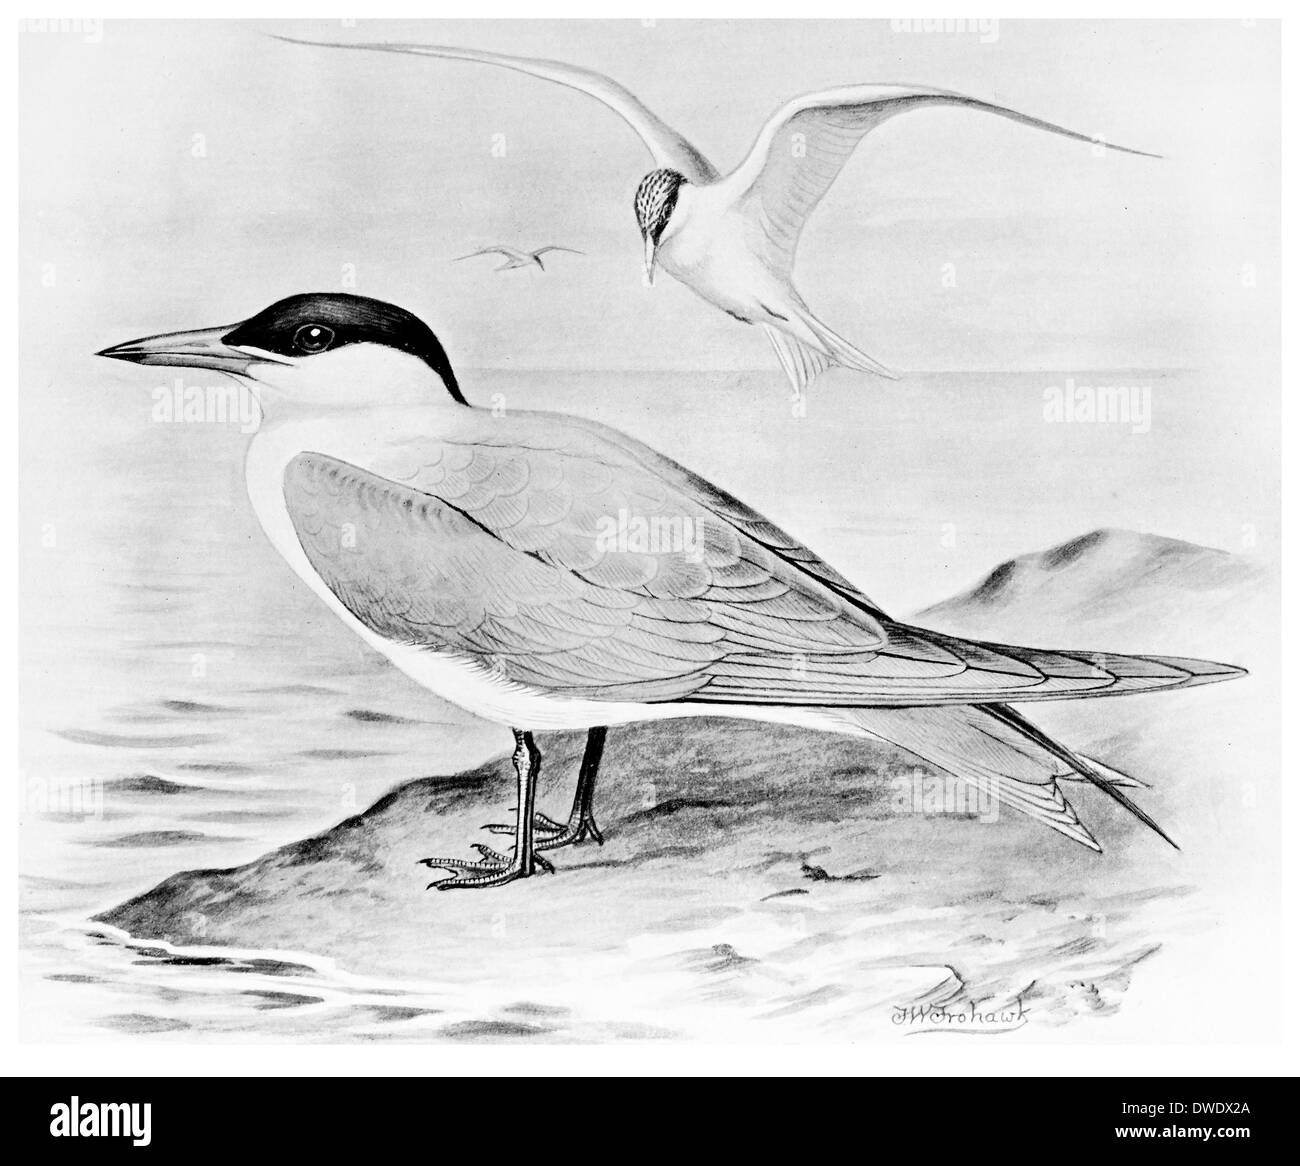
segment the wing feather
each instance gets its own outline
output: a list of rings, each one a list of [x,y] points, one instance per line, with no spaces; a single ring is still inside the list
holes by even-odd
[[[762,705],[902,707],[1051,699],[1201,683],[1235,674],[1235,670],[1201,662],[1089,652],[1054,652],[961,640],[892,621],[834,584],[834,573],[768,523],[722,498],[720,510],[702,511],[702,491],[685,492],[630,458],[618,466],[615,451],[604,447],[595,471],[577,441],[530,446],[443,440],[424,441],[426,470],[410,470],[421,444],[404,441],[393,458],[403,466],[402,482],[318,453],[301,453],[285,468],[284,499],[300,542],[312,566],[349,611],[372,630],[392,640],[469,658],[504,679],[559,695]],[[634,516],[681,535],[689,521],[701,526],[684,545],[625,545],[614,518],[630,499],[654,509]],[[500,523],[502,498],[488,482],[529,503]],[[543,506],[518,483],[535,478],[552,483]],[[498,463],[527,461],[527,473]],[[770,540],[760,544],[745,526]],[[727,522],[728,509],[745,525]]]
[[[755,223],[757,236],[765,241],[768,262],[787,276],[792,270],[798,241],[807,219],[829,189],[858,145],[871,131],[896,115],[920,108],[949,105],[990,113],[1037,129],[1126,153],[1157,157],[1141,151],[1115,145],[1005,107],[946,90],[906,85],[865,84],[836,88],[795,98],[776,112],[762,128],[748,156],[737,169],[723,179],[734,204]]]
[[[349,43],[316,41],[277,35],[278,40],[300,45],[415,55],[493,65],[520,72],[585,93],[620,115],[640,137],[659,166],[675,169],[691,181],[701,183],[715,182],[719,175],[710,162],[684,137],[664,122],[623,85],[596,71],[552,60],[509,55],[453,46],[387,43]],[[568,250],[562,247],[543,250]]]

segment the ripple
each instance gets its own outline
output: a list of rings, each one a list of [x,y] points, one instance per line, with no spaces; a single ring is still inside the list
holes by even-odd
[[[171,1018],[167,1018],[141,1013],[112,1014],[101,1018],[97,1023],[101,1026],[132,1034],[146,1034],[188,1030],[191,1026],[186,1022]]]
[[[411,724],[418,723],[408,718],[379,711],[359,708],[346,711],[343,715],[352,720],[364,723],[399,724]]]
[[[228,714],[233,711],[225,707],[184,699],[167,699],[160,702],[160,707],[168,711],[187,714]]]
[[[152,774],[145,773],[113,780],[105,784],[107,789],[120,792],[171,795],[186,793],[197,793],[208,792],[207,787],[174,781]]]
[[[351,760],[388,755],[382,751],[367,750],[319,748],[299,752],[299,756],[315,760]]]
[[[220,737],[210,734],[178,734],[163,736],[139,736],[107,733],[98,731],[77,729],[50,730],[55,735],[75,743],[116,748],[130,748],[153,749],[180,748],[219,741]]]
[[[254,999],[254,1007],[260,1010],[284,1009],[324,1003],[324,997],[296,993],[265,990],[247,990],[240,994]]]
[[[237,842],[243,839],[218,837],[198,832],[179,830],[155,830],[122,835],[107,839],[90,841],[86,844],[103,848],[152,848],[185,845],[200,842]]]
[[[243,763],[230,761],[219,761],[215,762],[189,762],[180,764],[178,768],[192,772],[197,772],[219,774],[247,774],[255,772],[255,767]]]
[[[211,811],[198,814],[186,815],[189,820],[228,825],[236,825],[240,823],[270,821],[293,818],[299,814],[296,809],[277,809],[257,810],[231,809]]]
[[[440,1035],[451,1039],[472,1040],[489,1040],[493,1039],[512,1040],[546,1036],[551,1030],[547,1027],[511,1021],[493,1020],[470,1020],[451,1024],[444,1027],[439,1031]]]
[[[277,686],[259,688],[250,691],[258,694],[271,695],[342,695],[340,690],[324,686],[305,683],[296,683]]]

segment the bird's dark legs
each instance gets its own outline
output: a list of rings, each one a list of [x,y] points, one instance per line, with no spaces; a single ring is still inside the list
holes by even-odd
[[[518,795],[514,853],[509,858],[482,844],[473,845],[481,857],[479,861],[436,858],[420,860],[424,865],[451,871],[451,877],[429,884],[441,890],[500,886],[519,878],[531,876],[538,869],[553,873],[554,868],[549,861],[537,854],[534,838],[535,792],[541,757],[530,733],[514,729],[515,745],[513,760],[517,777]]]
[[[603,752],[608,727],[600,726],[590,728],[570,814],[566,823],[556,821],[534,810],[532,827],[536,841],[534,851],[552,850],[592,838],[599,844],[603,844],[603,836],[594,819],[593,804],[596,778]],[[517,825],[491,824],[484,828],[496,834],[517,834]]]
[[[550,829],[543,828],[539,833],[537,850],[550,850],[577,843],[589,837],[603,845],[603,836],[594,819],[593,806],[596,778],[603,752],[608,727],[600,726],[590,729],[568,822],[563,825],[548,821]]]

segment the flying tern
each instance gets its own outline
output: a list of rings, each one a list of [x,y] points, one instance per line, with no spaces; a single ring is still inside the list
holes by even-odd
[[[741,322],[762,328],[798,397],[817,374],[832,364],[895,378],[888,368],[831,330],[814,315],[795,286],[793,276],[797,246],[805,224],[861,141],[874,129],[898,114],[939,106],[956,106],[997,115],[1030,127],[1116,151],[1148,157],[1160,156],[1118,145],[980,99],[937,88],[906,84],[852,84],[793,98],[774,113],[760,131],[747,157],[725,177],[701,152],[619,83],[596,71],[561,62],[440,45],[322,42],[282,36],[277,38],[295,44],[419,55],[505,67],[586,93],[619,114],[642,139],[657,166],[640,181],[632,202],[642,239],[646,280],[651,283],[659,266],[709,303]]]
[[[1167,838],[1122,789],[1139,783],[1054,741],[1008,704],[1198,686],[1241,674],[1238,668],[1192,659],[1017,647],[961,639],[894,620],[842,574],[745,503],[626,434],[581,417],[515,410],[501,416],[467,404],[442,343],[420,319],[398,307],[349,294],[304,294],[281,300],[240,324],[154,336],[105,349],[100,355],[139,364],[208,368],[245,380],[261,403],[263,419],[246,452],[246,484],[253,508],[270,541],[306,585],[356,634],[438,697],[513,730],[518,793],[513,852],[505,856],[479,843],[477,860],[424,859],[447,873],[439,888],[493,887],[551,867],[543,852],[599,834],[591,808],[606,726],[636,721],[717,716],[785,723],[892,742],[1093,850],[1101,848],[1061,792],[1061,780],[1089,781]],[[572,811],[563,824],[536,813],[537,730],[589,730]]]
[[[497,271],[510,270],[535,266],[545,271],[541,257],[550,252],[565,252],[580,255],[585,253],[568,247],[549,245],[533,251],[527,251],[504,245],[496,245],[456,258],[456,262],[487,255],[502,255],[506,261],[495,269]]]

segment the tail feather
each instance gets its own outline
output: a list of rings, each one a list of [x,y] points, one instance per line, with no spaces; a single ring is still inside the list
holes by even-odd
[[[1088,764],[1085,760],[1053,740],[1016,711],[1004,705],[991,705],[984,708],[985,714],[1009,726],[1017,729],[1080,773],[1155,832],[1175,849],[1180,849],[1170,836],[1143,810],[1132,801],[1117,785],[1101,772]]]
[[[1093,757],[1081,753],[1077,756],[1092,770],[1109,780],[1111,784],[1119,787],[1143,789],[1151,788],[1150,784],[1104,764]],[[1080,783],[1090,783],[1090,779],[1083,773],[1068,768],[1062,763],[1061,771],[1057,775],[1059,780]]]
[[[764,324],[762,328],[772,346],[783,369],[794,388],[796,399],[800,397],[809,383],[831,364],[828,357],[775,327]]]
[[[973,705],[934,708],[826,710],[844,731],[865,734],[902,747],[912,754],[1088,848],[1100,852],[1099,842],[1083,824],[1059,787],[1057,759],[1031,741],[984,716]]]
[[[830,363],[845,367],[873,373],[892,380],[900,379],[899,375],[857,348],[822,323],[807,310],[800,314],[800,321],[813,333]]]
[[[1066,749],[1003,704],[925,708],[825,710],[842,730],[873,736],[896,745],[1098,853],[1102,848],[1061,791],[1060,781],[1084,781],[1097,785],[1172,845],[1172,840],[1149,816],[1120,791],[1119,787],[1144,787],[1144,783]]]
[[[806,388],[825,368],[835,365],[866,371],[891,379],[899,379],[897,374],[853,346],[816,320],[806,309],[800,309],[794,317],[780,316],[787,326],[804,335],[794,335],[787,328],[765,323],[760,325],[773,348],[798,398]]]

